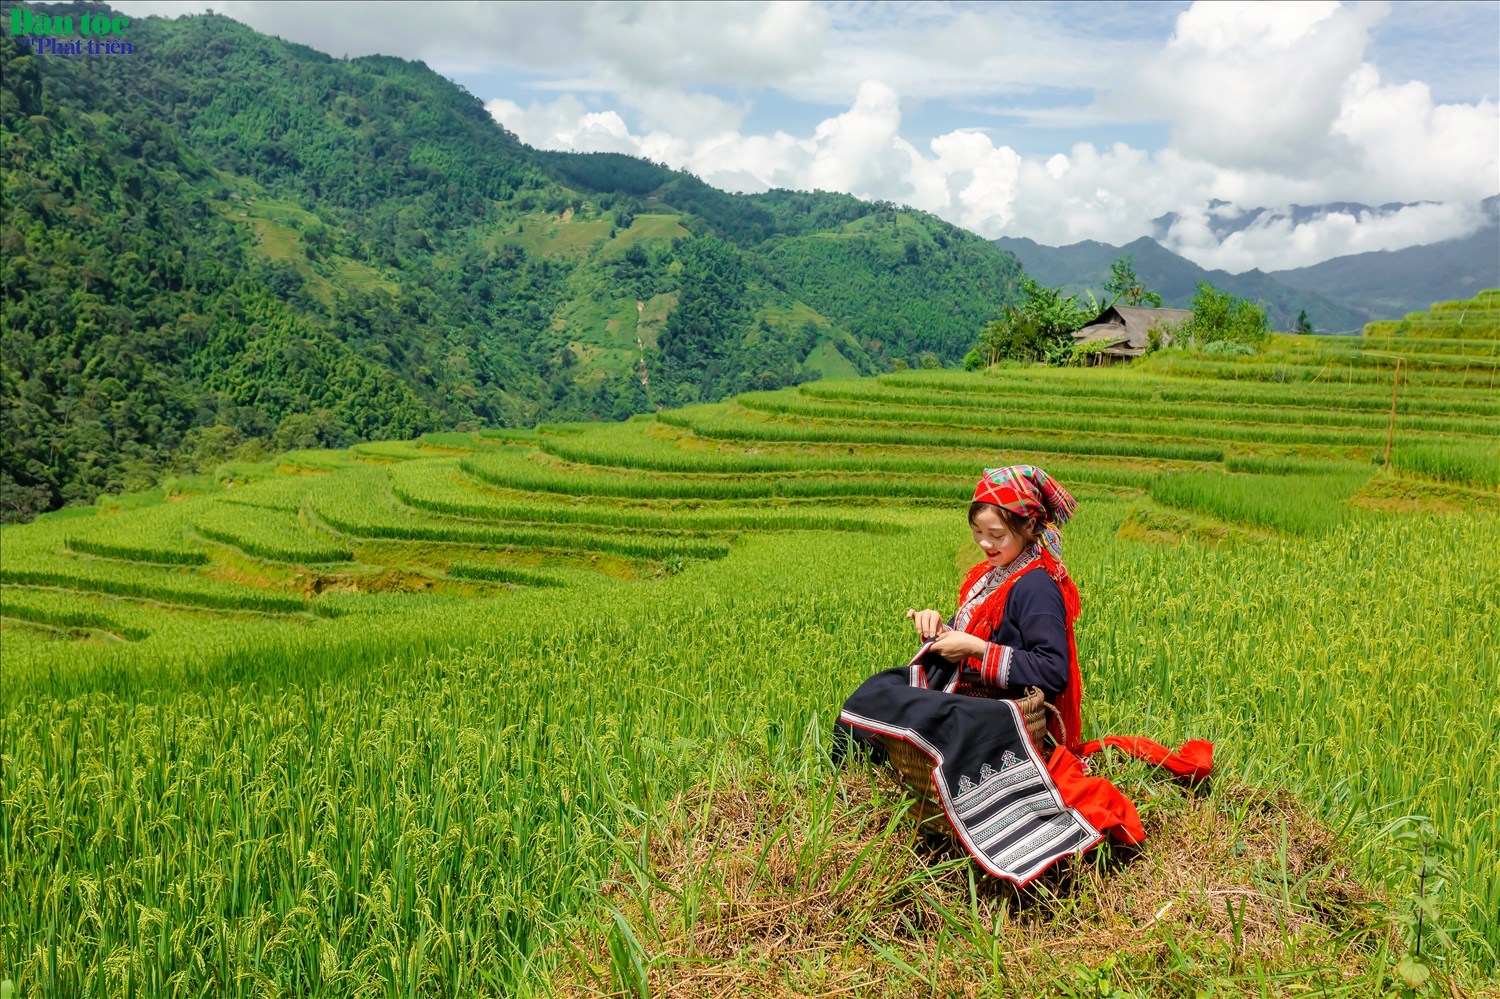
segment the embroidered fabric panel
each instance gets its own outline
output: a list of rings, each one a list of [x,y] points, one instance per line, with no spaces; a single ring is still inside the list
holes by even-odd
[[[969,850],[990,872],[1024,884],[1061,856],[1083,850],[1098,840],[1099,834],[1074,811],[1063,806],[1046,769],[1038,761],[1018,759],[1012,752],[1005,752],[998,770],[985,763],[981,767],[981,781],[976,784],[966,775],[960,778],[960,792],[948,817]]]
[[[890,669],[872,676],[849,698],[840,717],[846,724],[907,742],[933,761],[932,784],[957,838],[976,861],[991,874],[1024,884],[1064,855],[1083,852],[1103,837],[1079,812],[1066,806],[1043,760],[1028,738],[1019,708],[1012,702],[956,695],[940,689],[957,669],[928,655],[927,646],[904,668]]]
[[[991,569],[974,588],[955,614],[952,625],[954,630],[965,631],[974,612],[996,589],[1017,572],[1034,562],[1039,556],[1036,545],[1032,544],[1007,565]]]

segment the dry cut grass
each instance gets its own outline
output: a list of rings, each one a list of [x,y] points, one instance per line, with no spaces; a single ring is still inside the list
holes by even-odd
[[[924,835],[907,815],[909,801],[883,768],[852,767],[835,780],[794,786],[746,779],[716,780],[677,800],[617,843],[617,868],[601,897],[601,912],[569,942],[560,994],[574,996],[1151,996],[1343,994],[1376,995],[1396,986],[1384,974],[1391,935],[1382,900],[1355,877],[1335,836],[1289,795],[1229,784],[1193,792],[1131,763],[1114,766],[1142,813],[1149,839],[1140,850],[1102,849],[1058,865],[1024,889],[986,876],[946,839]]]

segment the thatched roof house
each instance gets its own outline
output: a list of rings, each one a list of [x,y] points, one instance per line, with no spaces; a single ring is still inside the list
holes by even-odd
[[[1152,329],[1160,329],[1160,344],[1165,345],[1171,342],[1170,328],[1189,320],[1193,314],[1190,310],[1134,307],[1126,306],[1109,306],[1089,325],[1072,333],[1076,345],[1092,344],[1102,342],[1106,344],[1093,363],[1108,364],[1144,355],[1147,351]]]

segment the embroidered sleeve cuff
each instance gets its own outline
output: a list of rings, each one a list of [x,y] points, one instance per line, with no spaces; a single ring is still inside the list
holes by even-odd
[[[1008,687],[1011,661],[1014,650],[1010,647],[989,642],[980,670],[982,683],[994,687]]]

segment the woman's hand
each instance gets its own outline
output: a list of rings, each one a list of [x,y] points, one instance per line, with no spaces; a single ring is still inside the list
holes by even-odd
[[[944,622],[940,614],[936,610],[926,609],[919,611],[908,609],[905,616],[913,621],[915,629],[920,637],[925,641],[932,639],[951,630]]]
[[[933,643],[932,649],[948,661],[952,662],[971,657],[982,658],[986,653],[988,643],[973,635],[947,628]]]

